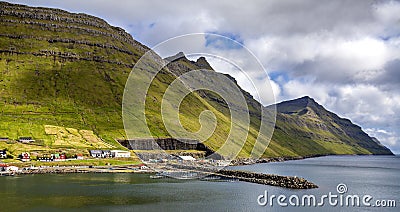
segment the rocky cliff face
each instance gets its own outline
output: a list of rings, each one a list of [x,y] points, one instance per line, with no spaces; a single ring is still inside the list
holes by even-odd
[[[108,53],[118,52],[123,54],[140,56],[149,49],[133,39],[131,35],[121,28],[111,26],[103,20],[90,15],[69,13],[63,10],[43,8],[35,8],[22,5],[11,4],[4,2],[0,2],[0,13],[2,25],[4,29],[0,35],[10,41],[10,45],[1,49],[1,52],[7,52],[13,54],[32,54],[36,56],[53,56],[71,60],[80,60],[104,62],[132,67],[132,61],[127,61],[111,60],[104,55],[99,51],[109,51]],[[43,48],[36,49],[39,51],[24,51],[27,47],[18,45],[18,40],[28,40],[45,41],[51,43],[68,44],[70,51],[55,50]],[[80,48],[84,49],[84,47],[96,47],[78,53],[72,49],[76,48]],[[26,30],[20,31],[22,26],[31,30]],[[125,59],[121,57],[120,60]]]

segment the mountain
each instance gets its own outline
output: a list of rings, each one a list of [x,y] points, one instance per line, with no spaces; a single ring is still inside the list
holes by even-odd
[[[341,118],[335,114],[327,110],[313,99],[307,96],[301,98],[276,104],[277,112],[277,121],[273,139],[279,141],[279,143],[296,154],[312,155],[321,153],[326,154],[393,154],[390,150],[379,143],[376,138],[372,138],[361,129],[361,127],[354,124],[348,119]]]
[[[124,138],[125,134],[123,127],[121,115],[121,104],[124,87],[128,76],[136,61],[149,49],[135,40],[121,28],[111,26],[102,19],[84,14],[76,14],[57,9],[38,8],[0,2],[0,122],[0,137],[7,137],[11,140],[16,140],[20,137],[27,136],[35,138],[40,145],[36,149],[42,150],[42,146],[53,148],[59,148],[80,149],[87,154],[86,148],[108,147],[122,148],[114,138]],[[13,144],[0,143],[0,148],[8,148],[12,154],[17,155],[26,148],[34,148],[30,146],[13,148]]]
[[[116,140],[126,138],[121,115],[122,111],[121,107],[124,88],[131,70],[141,57],[149,48],[138,42],[124,30],[110,25],[102,19],[90,15],[71,13],[62,10],[27,6],[0,2],[0,137],[8,137],[11,142],[0,142],[0,148],[6,148],[15,156],[23,151],[46,152],[56,150],[87,153],[87,149],[102,148],[124,149]],[[263,157],[269,157],[326,154],[391,154],[390,150],[381,145],[362,131],[360,127],[327,111],[310,98],[307,97],[277,104],[277,120],[272,140]],[[188,60],[182,52],[164,59],[155,54],[154,60],[170,62],[153,80],[146,98],[146,120],[154,137],[165,138],[170,136],[163,123],[161,115],[161,100],[167,88],[177,77],[194,69],[205,69],[210,71],[203,78],[193,79],[201,83],[208,77],[215,81],[214,85],[222,85],[218,77],[223,76],[238,84],[233,77],[215,72],[205,58],[201,57],[194,61]],[[216,93],[200,90],[186,96],[179,107],[181,123],[189,131],[195,132],[200,129],[199,116],[204,110],[212,111],[218,120],[216,131],[205,143],[212,150],[218,150],[226,139],[231,126],[231,115],[226,102]],[[245,145],[240,152],[239,157],[248,157],[253,147],[260,129],[261,105],[247,92],[241,89],[250,113],[250,124]],[[24,136],[33,137],[36,141],[32,146],[13,142]],[[234,102],[234,108],[241,110],[243,106]],[[145,137],[139,130],[135,134],[139,138]],[[236,125],[242,126],[241,120]]]

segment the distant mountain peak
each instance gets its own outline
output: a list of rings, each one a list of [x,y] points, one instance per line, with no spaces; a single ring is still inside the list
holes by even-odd
[[[304,96],[302,97],[297,99],[291,100],[294,101],[304,101],[308,103],[308,104],[312,104],[317,103],[314,99],[309,96]]]
[[[321,106],[312,98],[308,96],[303,96],[303,97],[292,100],[282,102],[277,104],[278,113],[279,112],[289,114],[297,113],[298,112],[304,109],[308,108],[317,109],[315,110],[321,109],[322,106]]]
[[[199,57],[195,63],[195,65],[196,65],[201,68],[210,70],[214,70],[213,69],[209,63],[206,59],[205,57]]]
[[[276,108],[278,112],[277,119],[284,120],[287,126],[291,125],[296,126],[287,132],[296,132],[297,135],[296,139],[301,139],[301,137],[328,142],[336,141],[337,142],[343,142],[351,146],[355,146],[357,145],[367,150],[373,154],[393,154],[390,150],[381,144],[376,138],[372,138],[365,133],[360,126],[354,124],[348,119],[340,117],[334,113],[329,111],[319,104],[312,98],[307,96],[306,96],[292,100],[286,101],[276,104]],[[302,129],[307,129],[302,132],[301,133]],[[298,135],[303,134],[302,137]]]
[[[304,96],[297,99],[293,99],[295,100],[302,99],[310,100],[314,101],[314,99],[309,96]]]
[[[163,59],[169,62],[178,61],[176,60],[184,59],[189,60],[185,57],[187,56],[182,52],[178,52],[176,55],[165,58]]]
[[[164,58],[165,61],[169,63],[170,63],[170,67],[173,66],[173,63],[180,64],[187,67],[185,68],[188,70],[186,70],[181,73],[191,70],[201,69],[214,70],[207,60],[204,56],[199,57],[196,61],[189,60],[183,52],[180,52],[176,54],[176,55]],[[175,67],[170,69],[174,70],[176,73],[178,68],[179,69],[182,69],[182,66],[178,66],[180,67]],[[180,71],[178,71],[178,72],[182,72]],[[184,62],[182,63],[179,62]]]

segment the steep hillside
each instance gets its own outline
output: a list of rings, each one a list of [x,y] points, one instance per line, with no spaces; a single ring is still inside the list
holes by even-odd
[[[0,136],[15,140],[22,136],[31,136],[44,145],[58,147],[56,135],[46,133],[45,125],[93,131],[95,136],[116,148],[121,148],[114,138],[124,138],[124,133],[121,118],[121,105],[123,89],[128,75],[135,62],[148,49],[136,41],[121,28],[111,26],[101,19],[83,14],[75,14],[56,9],[36,8],[0,2],[0,9],[0,124]],[[65,147],[77,147],[72,144]],[[81,142],[88,142],[83,138]]]
[[[103,141],[103,147],[124,148],[115,139],[123,139],[125,135],[122,122],[121,111],[122,96],[125,84],[131,69],[148,48],[137,42],[122,29],[111,26],[101,19],[83,14],[75,14],[56,9],[36,8],[1,2],[0,64],[0,100],[1,118],[0,137],[8,137],[11,141],[23,136],[30,136],[37,140],[38,147],[85,149],[90,148],[99,148],[98,144],[91,143],[89,140]],[[214,111],[219,121],[217,130],[207,143],[214,149],[218,149],[226,137],[230,127],[229,113],[220,112],[197,93],[186,96],[181,108],[182,121],[187,128],[194,131],[199,127],[198,114],[205,109]],[[187,71],[182,66],[171,73],[167,68],[158,74],[152,85],[147,98],[146,113],[150,129],[155,137],[169,137],[160,117],[160,100],[166,88],[176,77],[175,73]],[[211,68],[203,57],[193,68]],[[70,132],[88,132],[93,135],[94,139],[86,139],[83,134],[75,134]],[[246,156],[251,150],[251,144],[246,146],[241,155]],[[1,143],[0,148],[12,149],[13,143],[7,144]],[[13,155],[25,150],[20,148]],[[72,136],[76,142],[70,142]],[[254,142],[254,135],[249,141]],[[139,131],[137,137],[142,137]]]
[[[309,97],[304,97],[299,99],[283,102],[266,108],[276,107],[277,113],[275,129],[273,136],[268,148],[264,154],[265,157],[296,156],[303,156],[325,154],[392,154],[390,150],[382,145],[375,139],[370,137],[358,126],[353,124],[350,120],[341,118],[335,114],[327,110]],[[204,58],[200,58],[196,61],[190,61],[182,53],[166,59],[173,62],[168,65],[169,70],[173,73],[178,76],[188,71],[200,68],[200,64],[208,69],[213,70]],[[245,97],[251,116],[251,128],[255,130],[250,132],[247,142],[254,143],[254,134],[251,132],[257,132],[260,126],[261,106],[248,92],[241,90]],[[216,109],[224,114],[229,114],[229,110],[226,104],[222,98],[214,93],[201,91],[197,93]],[[227,75],[232,81],[236,83],[235,79]]]
[[[273,140],[284,146],[294,154],[306,155],[319,154],[392,154],[390,150],[385,147],[362,131],[361,127],[354,124],[349,120],[338,117],[336,114],[328,111],[311,98],[307,96],[301,98],[280,103],[276,105],[278,113],[276,127]]]
[[[101,19],[88,15],[70,13],[59,9],[37,8],[0,2],[0,137],[8,137],[11,141],[23,136],[30,136],[38,141],[32,145],[17,144],[13,142],[0,142],[0,148],[8,148],[15,156],[22,151],[43,151],[47,149],[80,150],[84,151],[91,148],[123,148],[115,139],[125,139],[121,113],[122,96],[129,73],[141,56],[149,49],[135,40],[121,28],[111,26]],[[327,111],[310,99],[289,102],[278,104],[277,122],[273,139],[264,155],[266,157],[324,154],[390,154],[389,150],[381,146],[349,121],[342,119]],[[215,72],[205,58],[201,57],[196,61],[190,61],[182,53],[165,60],[172,62],[158,74],[152,83],[146,101],[146,118],[153,136],[163,138],[170,136],[164,126],[160,114],[162,97],[169,84],[182,74],[194,69],[209,69],[213,76],[223,75]],[[225,101],[216,93],[204,91],[197,91],[185,97],[179,108],[181,121],[186,129],[195,132],[201,127],[198,118],[203,110],[213,111],[218,121],[216,131],[205,144],[216,151],[226,139],[231,126],[230,112]],[[260,128],[261,105],[247,92],[241,89],[250,111],[250,126],[247,141],[239,155],[241,157],[249,156]],[[142,134],[138,130],[137,137],[142,138]],[[235,78],[225,75],[235,83]],[[240,110],[241,105],[235,105]]]

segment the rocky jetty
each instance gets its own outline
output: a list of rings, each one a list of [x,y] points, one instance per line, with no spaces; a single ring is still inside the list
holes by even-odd
[[[318,188],[317,185],[302,178],[290,176],[282,176],[270,174],[257,173],[245,171],[227,170],[220,170],[216,173],[225,177],[232,177],[236,178],[241,181],[249,182],[254,183],[266,185],[276,186],[294,189],[307,189]]]
[[[172,169],[191,172],[196,172],[200,173],[200,177],[205,175],[210,176],[219,176],[224,178],[235,179],[241,181],[260,184],[265,185],[275,186],[293,189],[309,189],[318,188],[317,185],[303,178],[298,177],[294,176],[283,176],[271,174],[259,173],[252,172],[248,171],[236,170],[232,170],[212,168],[197,166],[191,166],[175,164],[171,165]]]

